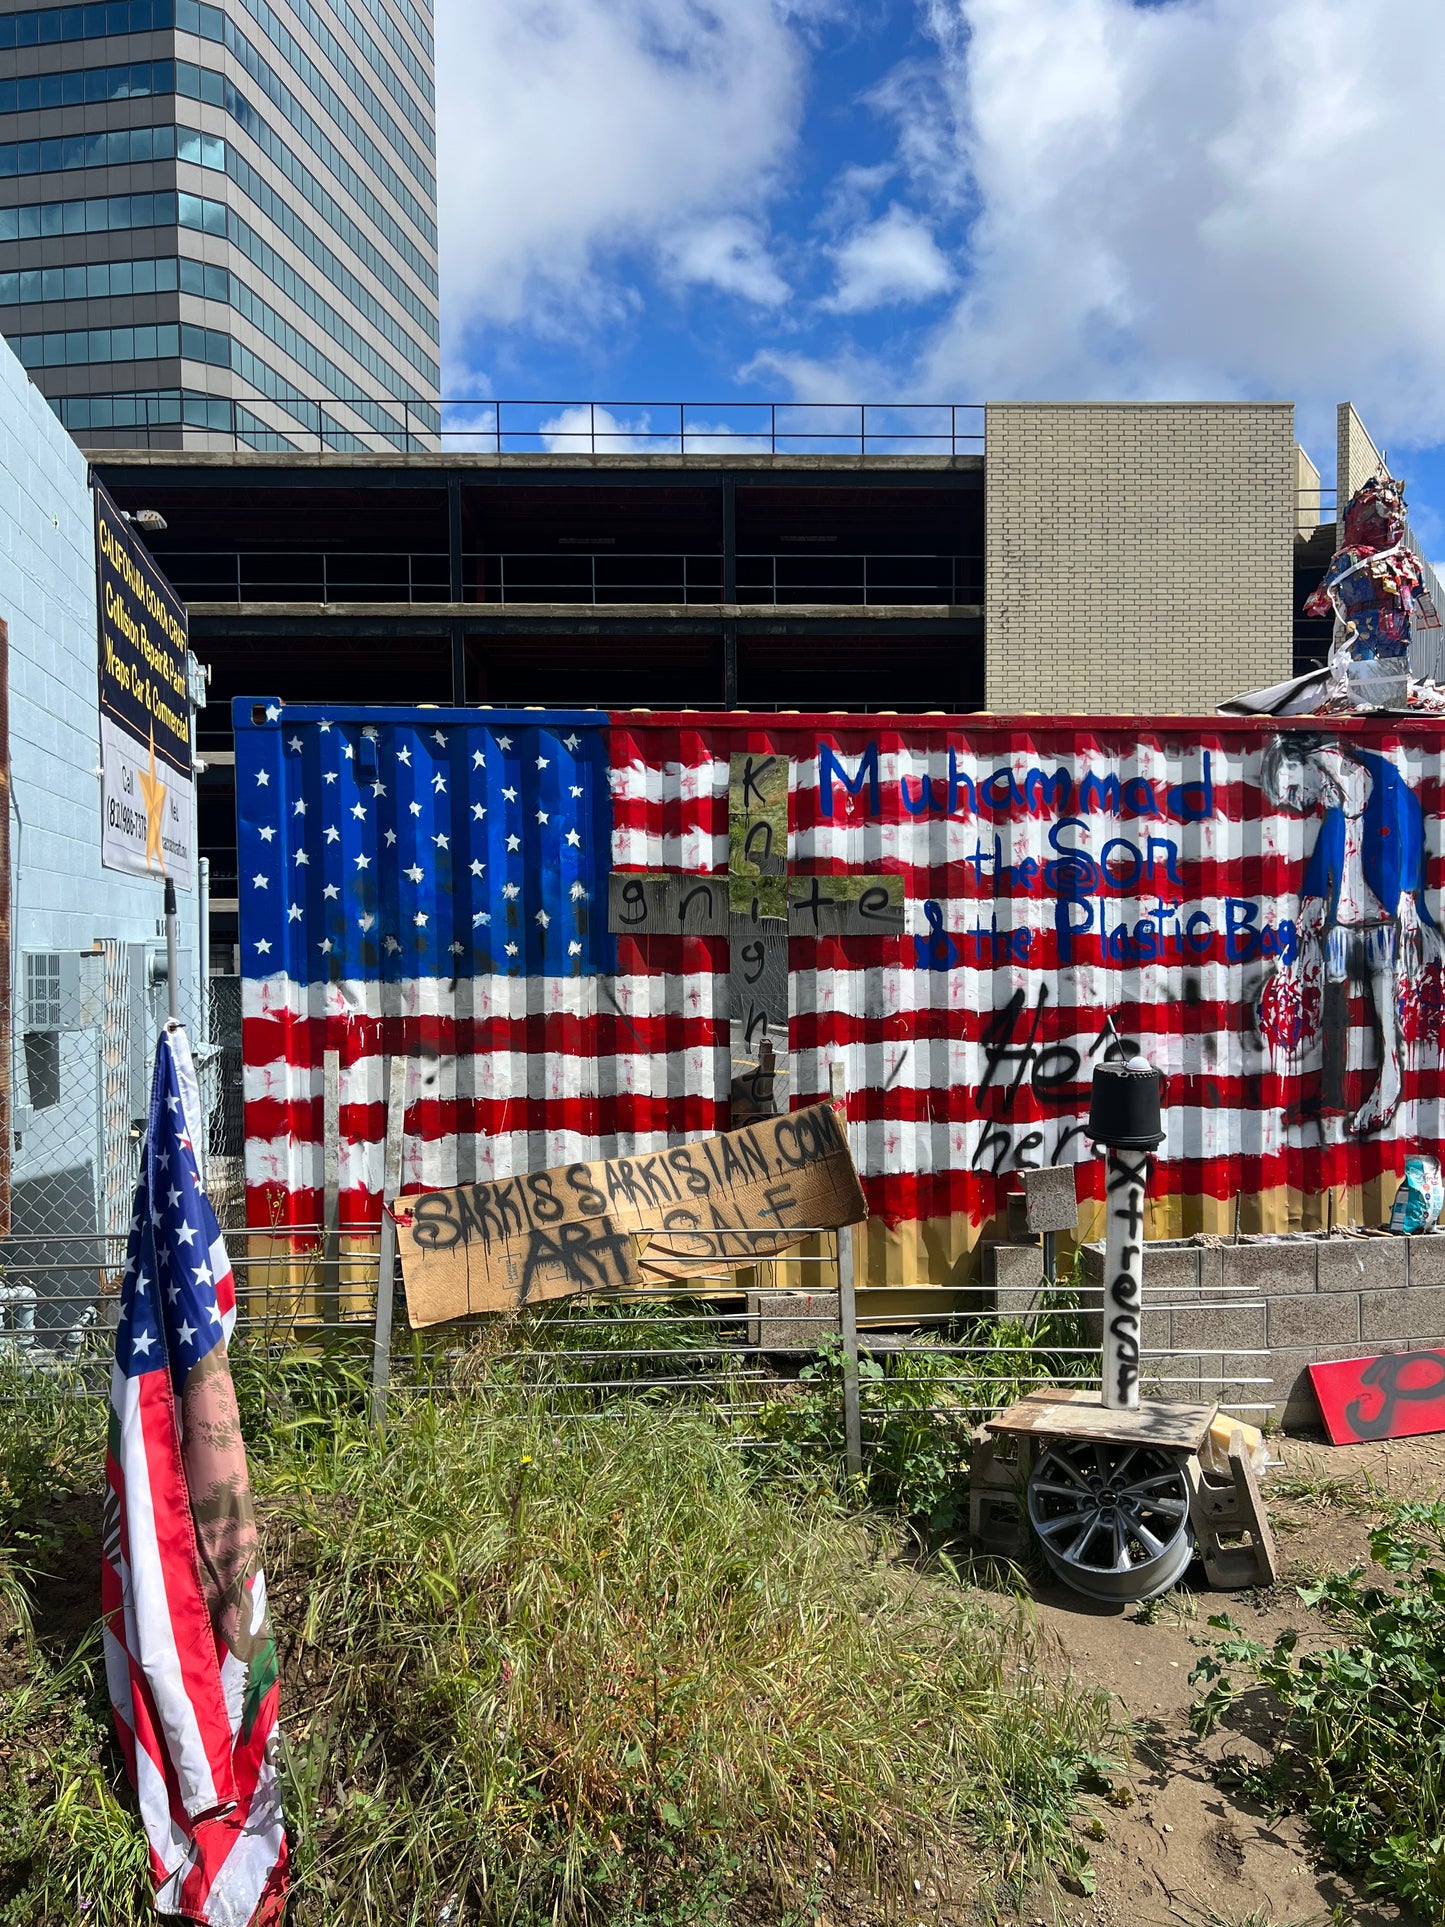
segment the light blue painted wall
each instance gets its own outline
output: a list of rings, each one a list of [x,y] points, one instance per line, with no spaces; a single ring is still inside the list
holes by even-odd
[[[86,462],[6,344],[0,341],[0,613],[9,628],[12,914],[17,1032],[21,1021],[22,956],[28,951],[83,952],[102,939],[155,943],[161,936],[162,888],[158,881],[130,878],[101,868],[97,632],[93,513]],[[95,1156],[98,1117],[79,1088],[23,1142],[13,1167],[15,1179]],[[189,1017],[196,985],[196,897],[180,894],[182,1013]],[[68,1080],[86,1086],[85,1061],[67,1044],[64,1072]],[[17,1039],[14,1088],[17,1105],[26,1103],[25,1061]]]

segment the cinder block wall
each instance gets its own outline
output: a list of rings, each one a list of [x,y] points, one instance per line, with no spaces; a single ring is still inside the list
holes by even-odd
[[[1292,673],[1293,548],[1297,517],[1294,423],[1292,404],[1091,404],[1007,403],[988,405],[986,423],[986,701],[990,711],[1046,713],[1207,713],[1228,696],[1285,679]]]

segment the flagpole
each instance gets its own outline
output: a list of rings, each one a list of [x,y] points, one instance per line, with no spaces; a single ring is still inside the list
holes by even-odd
[[[180,1022],[180,1007],[178,973],[177,920],[177,902],[174,880],[168,875],[164,881],[164,913],[167,965],[168,1011],[170,1022]]]

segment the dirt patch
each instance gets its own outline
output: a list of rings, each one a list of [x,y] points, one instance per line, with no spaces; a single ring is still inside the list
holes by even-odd
[[[1206,1621],[1225,1610],[1246,1635],[1267,1642],[1288,1626],[1313,1639],[1328,1634],[1320,1619],[1301,1604],[1294,1589],[1319,1575],[1369,1564],[1368,1534],[1394,1501],[1445,1496],[1445,1437],[1339,1448],[1308,1439],[1273,1439],[1270,1450],[1282,1464],[1264,1484],[1284,1572],[1274,1589],[1231,1595],[1198,1588],[1199,1568],[1142,1623],[1138,1610],[1095,1607],[1063,1588],[1040,1582],[1034,1590],[1039,1621],[1082,1681],[1112,1691],[1134,1729],[1134,1762],[1123,1807],[1101,1806],[1090,1844],[1098,1888],[1087,1900],[1063,1895],[1025,1916],[1074,1927],[1134,1927],[1211,1922],[1324,1923],[1334,1918],[1361,1927],[1414,1927],[1421,1917],[1363,1894],[1355,1879],[1329,1861],[1301,1819],[1277,1818],[1216,1781],[1215,1768],[1228,1755],[1264,1758],[1274,1729],[1259,1695],[1245,1698],[1222,1731],[1200,1743],[1189,1728],[1190,1673],[1204,1642],[1217,1637]]]

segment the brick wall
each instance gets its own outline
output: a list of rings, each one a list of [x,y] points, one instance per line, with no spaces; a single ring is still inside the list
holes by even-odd
[[[1291,404],[990,404],[986,424],[986,701],[994,712],[1207,713],[1229,695],[1286,679],[1292,672],[1292,564],[1297,512],[1293,410]]]
[[[1343,545],[1343,517],[1351,494],[1383,465],[1383,458],[1351,403],[1345,402],[1337,406],[1337,545]]]

